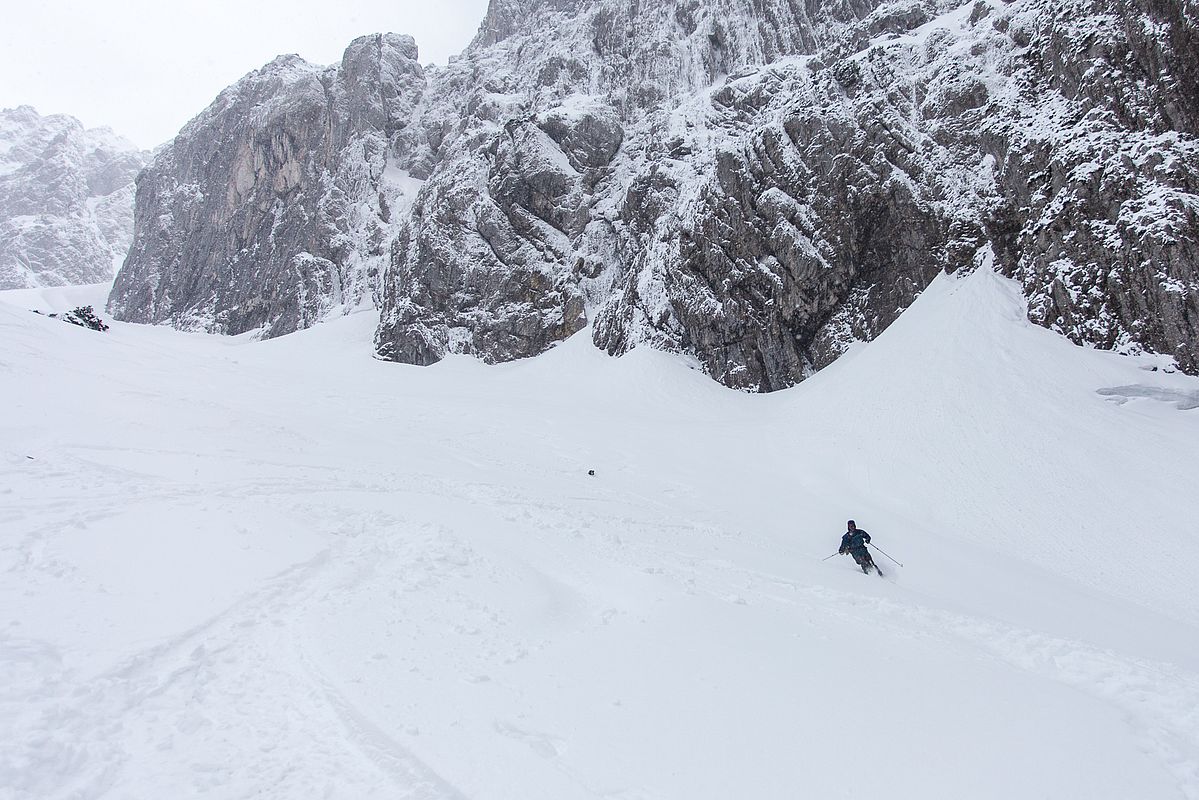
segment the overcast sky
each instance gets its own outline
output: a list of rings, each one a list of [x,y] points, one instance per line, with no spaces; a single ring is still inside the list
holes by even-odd
[[[116,0],[32,0],[7,4],[0,23],[0,108],[31,104],[42,114],[65,113],[78,117],[87,127],[108,126],[146,149],[165,142],[230,83],[282,53],[296,53],[317,64],[337,62],[348,42],[359,35],[384,31],[412,34],[420,47],[422,63],[445,63],[449,55],[459,53],[473,37],[486,10],[487,0],[181,0]]]

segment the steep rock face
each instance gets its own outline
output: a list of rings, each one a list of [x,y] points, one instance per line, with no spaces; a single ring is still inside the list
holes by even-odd
[[[533,356],[588,326],[595,345],[615,355],[643,345],[683,353],[729,387],[765,392],[793,384],[890,324],[939,271],[992,267],[1021,281],[1031,299],[1031,318],[1083,344],[1169,353],[1184,370],[1199,370],[1196,98],[1199,56],[1195,0],[845,0],[816,4],[788,0],[493,0],[477,38],[460,58],[422,72],[411,59],[375,55],[404,51],[400,36],[357,41],[340,67],[323,70],[287,58],[244,80],[188,127],[139,187],[137,242],[112,298],[122,318],[276,335],[314,322],[334,307],[378,293],[381,315],[375,346],[381,358],[422,364],[459,352],[490,362]]]
[[[1014,58],[1013,78],[994,107],[1002,112],[986,125],[985,147],[999,163],[998,180],[1007,206],[989,232],[1004,270],[1025,284],[1032,319],[1079,342],[1111,349],[1150,350],[1171,355],[1183,370],[1199,372],[1199,123],[1199,5],[1181,0],[1127,0],[1073,3],[1051,0],[1017,10],[1002,26],[1025,51]]]
[[[764,319],[774,312],[751,307],[761,288],[732,289],[738,299],[696,296],[703,286],[745,283],[727,274],[729,268],[748,274],[742,261],[770,258],[772,225],[737,212],[731,260],[695,243],[711,240],[714,214],[728,214],[726,190],[759,193],[782,184],[733,152],[761,126],[776,126],[786,104],[843,94],[831,78],[814,90],[806,63],[784,57],[824,45],[846,51],[873,30],[887,28],[895,9],[879,14],[874,3],[831,3],[814,10],[790,0],[721,3],[525,2],[493,2],[476,41],[463,57],[435,76],[403,154],[412,170],[430,178],[420,205],[396,242],[393,269],[385,282],[383,318],[376,344],[382,357],[427,364],[449,352],[473,353],[491,361],[536,353],[595,318],[595,342],[616,354],[643,342],[696,355],[715,376],[731,385],[767,389],[794,383],[813,362],[796,336],[813,335],[853,286],[846,276],[828,279],[838,290],[795,320]],[[479,159],[508,151],[513,132],[541,128],[539,162],[557,163],[567,214],[547,214],[500,189],[502,172],[527,185],[529,158],[491,163],[483,180]],[[788,65],[768,86],[741,89],[754,97],[739,105],[731,99],[713,100],[711,84],[734,69],[781,60]],[[519,308],[522,347],[481,348],[474,326],[492,327]],[[943,263],[927,259],[904,267],[917,273],[914,285],[923,286]],[[911,24],[929,19],[936,5],[903,7]],[[512,221],[501,238],[508,246],[495,248],[490,219]],[[547,324],[537,336],[527,329],[532,308]],[[496,281],[502,272],[538,276],[537,280]],[[453,243],[430,260],[430,242]],[[903,225],[918,212],[908,208],[894,223]],[[437,197],[438,213],[428,213],[425,201]],[[757,322],[739,317],[753,312],[763,318]],[[869,221],[877,240],[884,228]],[[794,305],[801,291],[788,287]],[[706,317],[718,305],[719,320]]]
[[[111,279],[132,241],[134,179],[147,160],[147,155],[107,129],[86,130],[78,120],[64,115],[39,116],[33,108],[23,107],[0,111],[0,289],[103,282]]]
[[[1196,38],[1192,5],[1181,0],[1020,0],[1014,3],[862,2],[819,6],[778,1],[641,3],[612,1],[494,0],[474,46],[434,79],[403,157],[429,178],[423,201],[438,198],[436,212],[414,214],[396,241],[377,342],[382,357],[425,364],[453,351],[493,360],[532,355],[590,321],[595,344],[616,355],[642,343],[688,354],[725,385],[756,391],[785,387],[836,358],[850,342],[877,336],[939,271],[990,264],[1022,280],[1033,301],[1031,317],[1084,343],[1170,353],[1184,369],[1196,369],[1196,168],[1194,127]],[[581,106],[620,129],[618,151],[604,149],[613,138],[580,126],[574,142],[560,132],[538,145],[542,162],[563,164],[548,206],[499,189],[508,181],[529,184],[528,159],[487,160],[517,131],[576,117]],[[520,327],[519,346],[489,336],[507,317]],[[573,152],[591,138],[599,155],[582,164]],[[430,260],[429,242],[455,243]],[[508,221],[495,248],[494,218]]]
[[[625,132],[611,107],[581,98],[543,114],[513,115],[505,94],[496,99],[485,95],[474,105],[477,110],[438,165],[397,238],[383,296],[386,320],[377,337],[378,351],[383,358],[428,364],[450,352],[474,354],[489,362],[535,355],[586,326],[587,286],[581,285],[579,272],[588,270],[577,251],[591,220],[597,182],[606,178]],[[603,271],[603,264],[592,264],[593,276]]]
[[[584,305],[578,287],[569,277],[574,249],[571,240],[587,219],[581,204],[583,178],[546,132],[532,122],[507,122],[501,135],[488,139],[471,158],[458,162],[454,181],[435,182],[421,196],[396,242],[397,256],[384,295],[392,327],[403,334],[378,340],[381,357],[427,365],[450,351],[475,354],[490,362],[536,355],[585,325]]]
[[[836,73],[814,58],[778,64],[727,82],[697,105],[677,111],[664,138],[676,158],[656,157],[647,190],[635,180],[622,217],[642,222],[633,233],[643,244],[618,293],[595,314],[595,341],[616,354],[642,341],[694,354],[715,378],[730,386],[766,391],[790,385],[837,356],[848,339],[870,338],[889,323],[941,269],[970,265],[974,253],[951,248],[946,226],[955,209],[946,192],[955,183],[972,199],[980,189],[975,164],[960,160],[955,149],[966,145],[966,128],[942,131],[942,144],[921,130],[938,122],[923,118],[907,85],[895,90],[892,56],[876,58],[877,75],[868,69],[857,77],[853,96],[846,95]],[[934,58],[919,76],[924,86],[934,85],[953,70]],[[654,183],[679,196],[666,213],[655,207]],[[650,213],[637,212],[649,199]]]
[[[109,309],[118,319],[235,334],[255,330],[268,337],[310,326],[337,307],[352,307],[372,296],[381,259],[387,248],[391,215],[410,200],[416,188],[389,161],[389,142],[407,124],[426,84],[411,37],[376,35],[354,40],[337,67],[316,67],[295,56],[282,56],[225,91],[166,147],[138,180],[134,243],[109,299]]]
[[[823,46],[833,57],[878,34],[925,22],[939,11],[938,5],[828,4],[810,16],[802,3],[708,4],[549,3],[538,6],[495,2],[474,46],[430,90],[421,115],[443,120],[453,113],[436,87],[452,87],[451,97],[467,96],[466,115],[453,125],[436,127],[436,148],[418,139],[409,143],[408,158],[430,176],[426,192],[469,197],[511,217],[514,208],[482,182],[465,189],[470,164],[515,126],[538,125],[552,137],[557,159],[579,174],[582,194],[568,225],[535,213],[537,236],[526,238],[546,277],[535,302],[548,320],[573,319],[575,324],[525,336],[526,349],[481,353],[462,305],[488,310],[479,317],[495,325],[496,311],[522,308],[521,292],[510,286],[498,296],[464,266],[454,287],[422,281],[423,254],[412,241],[473,241],[479,245],[446,251],[464,265],[478,264],[482,245],[477,213],[414,215],[397,241],[394,269],[386,283],[378,347],[382,357],[427,363],[449,352],[470,352],[492,359],[534,354],[585,323],[570,304],[581,294],[596,344],[617,355],[640,343],[687,353],[728,386],[767,390],[792,384],[839,354],[850,333],[866,339],[885,326],[948,261],[941,186],[943,170],[956,174],[949,148],[962,134],[928,154],[912,153],[925,136],[912,128],[913,98],[891,88],[897,71],[914,69],[909,52],[880,58],[888,65],[863,77],[855,60],[840,60],[830,69],[817,57],[785,54]],[[644,84],[683,92],[665,98],[629,89]],[[952,73],[956,65],[927,58],[926,71]],[[555,132],[555,120],[571,120],[571,133]],[[735,66],[737,74],[709,86]]]
[[[488,51],[505,53],[505,68],[530,82],[525,84],[542,107],[576,91],[602,95],[626,116],[638,109],[652,108],[679,95],[707,87],[736,67],[749,63],[765,63],[786,55],[815,49],[820,22],[853,18],[852,3],[832,2],[814,8],[815,20],[809,18],[808,4],[793,0],[725,0],[716,3],[693,0],[653,3],[620,1],[582,2],[575,0],[493,0],[469,56]]]

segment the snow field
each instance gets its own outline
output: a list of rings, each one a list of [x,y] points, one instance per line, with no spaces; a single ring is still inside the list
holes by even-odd
[[[668,356],[640,349],[617,361],[593,350],[585,333],[540,358],[492,368],[458,357],[426,369],[372,361],[373,315],[363,312],[267,343],[116,324],[103,336],[28,313],[102,300],[105,287],[4,293],[0,305],[0,797],[547,798],[911,797],[1199,798],[1199,604],[1188,577],[1199,550],[1194,528],[1199,412],[1152,398],[1199,392],[1199,382],[1137,360],[1080,349],[1024,322],[1021,299],[1009,283],[982,269],[963,279],[940,278],[886,334],[793,390],[760,397],[729,392]],[[888,578],[867,577],[833,553],[850,516],[906,567],[875,554]]]

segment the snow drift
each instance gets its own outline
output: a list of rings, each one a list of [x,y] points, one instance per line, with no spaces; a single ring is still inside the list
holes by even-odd
[[[611,360],[578,335],[540,358],[491,367],[454,357],[428,369],[380,363],[369,356],[376,316],[363,312],[281,339],[220,338],[117,323],[104,334],[55,323],[25,310],[91,303],[106,288],[0,295],[0,609],[0,783],[12,798],[120,797],[571,798],[1012,797],[1199,798],[1199,607],[1193,587],[1199,410],[1179,408],[1199,394],[1199,380],[1160,369],[1162,361],[1081,349],[1028,322],[1018,286],[983,268],[965,278],[940,277],[886,333],[794,389],[765,396],[727,391],[672,356],[644,349]],[[905,565],[883,581],[832,558],[848,516]]]

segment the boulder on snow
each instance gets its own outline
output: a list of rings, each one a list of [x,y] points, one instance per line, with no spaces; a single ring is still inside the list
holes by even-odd
[[[109,327],[95,312],[91,305],[77,307],[70,311],[61,314],[57,313],[52,313],[45,315],[52,319],[58,319],[77,326],[100,332],[108,331]],[[41,310],[33,309],[33,313],[42,314]]]

